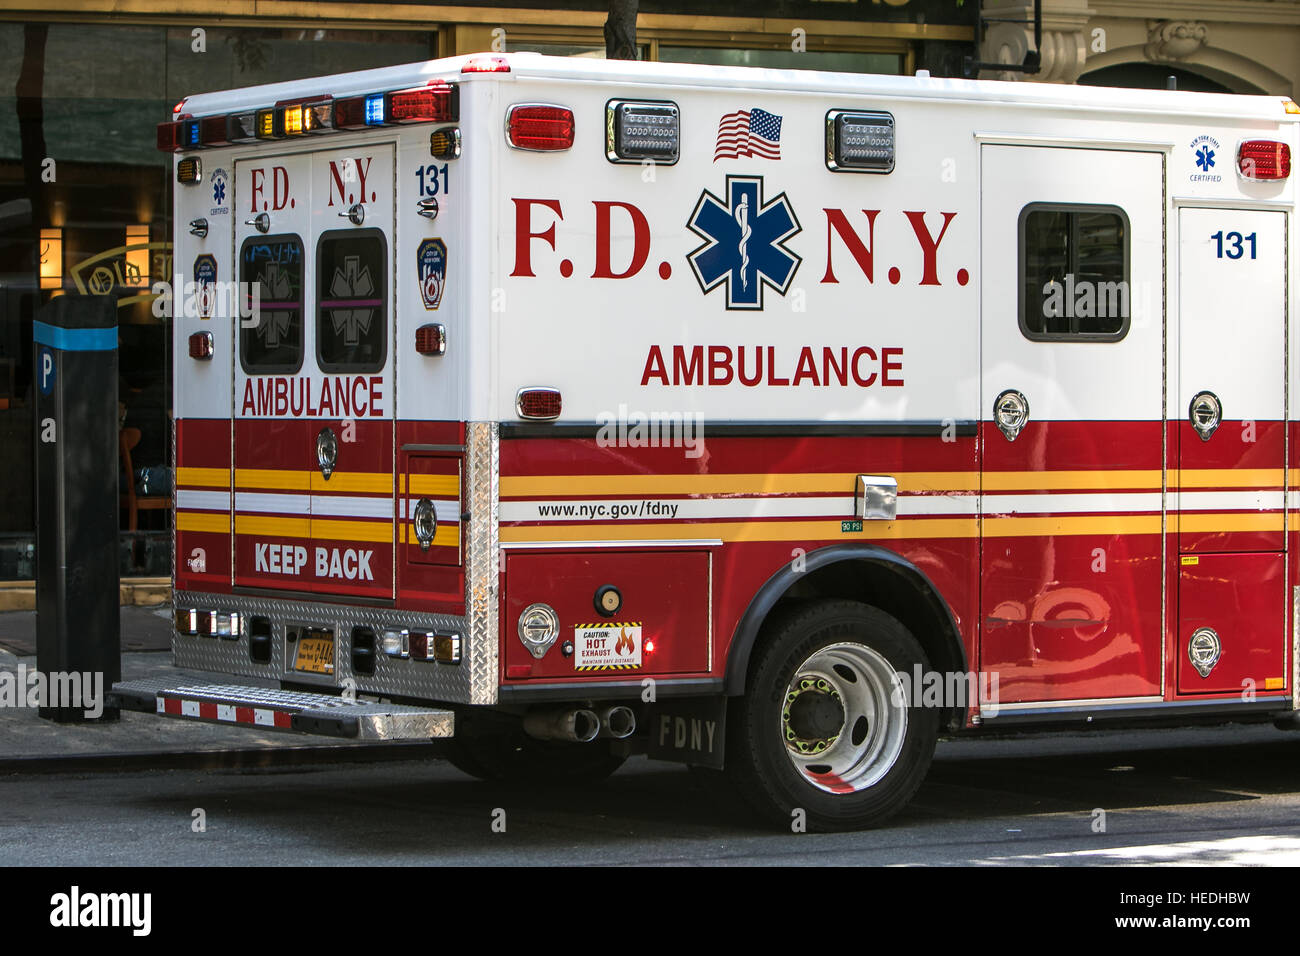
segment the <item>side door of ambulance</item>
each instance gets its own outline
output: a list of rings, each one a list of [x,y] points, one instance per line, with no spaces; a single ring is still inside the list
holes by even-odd
[[[1287,681],[1284,527],[1287,219],[1285,212],[1254,209],[1181,207],[1177,211],[1178,249],[1178,310],[1176,378],[1170,385],[1170,420],[1176,464],[1170,475],[1171,500],[1176,503],[1178,585],[1177,592],[1176,687],[1180,694],[1242,693],[1249,686],[1259,693],[1284,691]]]
[[[395,546],[394,401],[394,145],[390,142],[367,142],[359,146],[316,152],[311,157],[312,195],[311,250],[314,310],[310,320],[313,342],[311,446],[306,459],[311,497],[311,568],[316,587],[322,593],[393,599]]]
[[[1163,344],[1163,154],[1151,152],[988,144],[981,146],[982,323],[982,471],[981,670],[998,673],[1002,707],[1100,699],[1159,699],[1162,692]]]
[[[236,586],[306,592],[312,590],[309,465],[313,437],[304,414],[305,383],[311,375],[310,296],[311,272],[311,156],[300,154],[238,160],[234,167],[234,252],[239,289],[256,293],[244,299],[247,318],[237,317],[233,402],[234,582]]]

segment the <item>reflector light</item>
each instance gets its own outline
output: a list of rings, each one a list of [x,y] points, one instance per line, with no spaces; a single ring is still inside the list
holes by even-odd
[[[212,611],[199,610],[195,612],[196,626],[197,624],[196,632],[198,636],[211,637],[216,636],[216,612]]]
[[[474,56],[462,66],[461,73],[466,74],[481,73],[510,72],[510,65],[504,56],[488,56]]]
[[[1285,114],[1300,115],[1300,104],[1289,98],[1283,100],[1284,110]]]
[[[228,144],[228,120],[225,115],[205,117],[198,121],[200,126],[200,141],[202,146],[223,146]]]
[[[388,657],[408,657],[408,631],[387,630],[383,634],[381,640],[381,648]]]
[[[671,102],[635,102],[610,100],[606,108],[606,154],[610,162],[638,162],[648,159],[670,165],[678,160],[680,135],[678,106]]]
[[[888,173],[893,170],[895,162],[895,128],[893,116],[886,112],[832,111],[826,114],[826,166],[833,171]]]
[[[334,127],[340,129],[363,129],[366,125],[366,97],[354,97],[334,101],[333,120]]]
[[[446,340],[445,327],[439,322],[418,327],[416,331],[415,345],[418,354],[440,356],[446,353]]]
[[[188,635],[193,635],[197,633],[196,611],[193,609],[177,608],[175,611],[175,628],[180,633]]]
[[[242,113],[231,114],[228,118],[227,140],[231,143],[244,143],[254,141],[257,137],[257,114],[252,111]]]
[[[430,137],[430,153],[433,158],[445,160],[459,158],[461,151],[461,136],[459,128],[451,127],[434,131]]]
[[[562,408],[562,398],[559,390],[549,387],[528,387],[518,390],[516,400],[516,410],[519,417],[528,420],[554,420],[560,416]]]
[[[409,631],[409,657],[414,660],[430,661],[434,659],[434,635],[424,631]]]
[[[458,98],[457,89],[442,81],[437,81],[425,87],[386,93],[386,111],[390,122],[401,123],[439,121],[455,121],[458,117]]]
[[[162,151],[179,151],[184,148],[182,144],[182,129],[185,123],[177,122],[166,122],[157,125],[157,148]]]
[[[1290,146],[1286,143],[1268,140],[1252,140],[1242,142],[1238,148],[1237,163],[1239,173],[1245,179],[1263,181],[1276,181],[1288,179],[1291,168]]]
[[[434,638],[434,657],[438,662],[456,664],[460,663],[461,653],[461,640],[459,634],[454,633],[450,634],[436,634]]]
[[[200,159],[196,157],[188,157],[177,163],[177,181],[184,184],[192,184],[201,181],[202,176],[201,163]]]
[[[507,142],[514,148],[537,151],[557,151],[571,148],[574,141],[574,116],[572,110],[561,106],[538,104],[513,105],[507,112],[506,125]]]
[[[365,125],[382,125],[386,123],[385,95],[381,93],[375,93],[365,97],[365,104],[364,119]]]
[[[237,639],[242,635],[241,618],[239,612],[216,612],[214,616],[214,632],[217,636],[228,639]]]
[[[196,332],[190,335],[188,341],[189,354],[191,358],[198,360],[210,360],[214,351],[213,333],[205,332]]]

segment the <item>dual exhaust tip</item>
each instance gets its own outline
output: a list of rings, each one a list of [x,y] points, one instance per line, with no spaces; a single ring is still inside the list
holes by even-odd
[[[524,719],[525,732],[537,739],[587,743],[599,738],[623,739],[632,735],[636,728],[636,714],[630,707],[623,705],[611,705],[592,708],[564,708],[556,710],[542,710],[530,712]]]

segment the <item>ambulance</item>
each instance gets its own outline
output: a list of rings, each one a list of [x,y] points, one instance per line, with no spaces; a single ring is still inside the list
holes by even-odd
[[[1295,181],[1290,177],[1300,108],[1283,98],[506,55],[470,56],[188,97],[157,133],[173,160],[176,277],[155,290],[174,327],[174,660],[191,678],[118,684],[121,705],[184,718],[373,740],[430,739],[463,770],[484,778],[594,780],[637,753],[687,764],[773,825],[828,830],[874,826],[907,804],[924,779],[939,735],[1144,721],[1291,721],[1297,710],[1297,512],[1290,404],[1300,380],[1289,320],[1296,307]]]

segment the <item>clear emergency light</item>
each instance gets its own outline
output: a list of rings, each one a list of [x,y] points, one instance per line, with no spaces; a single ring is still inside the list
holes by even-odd
[[[831,110],[826,116],[826,165],[831,171],[848,172],[888,173],[893,170],[895,162],[895,128],[892,114],[885,112]]]
[[[679,109],[673,102],[610,100],[606,106],[606,154],[609,161],[616,163],[636,163],[648,160],[669,165],[676,163],[679,157],[680,139]]]
[[[1239,173],[1244,179],[1262,181],[1277,181],[1286,179],[1290,176],[1291,164],[1290,148],[1287,143],[1269,140],[1250,140],[1241,142],[1238,148],[1237,157],[1237,165]]]

